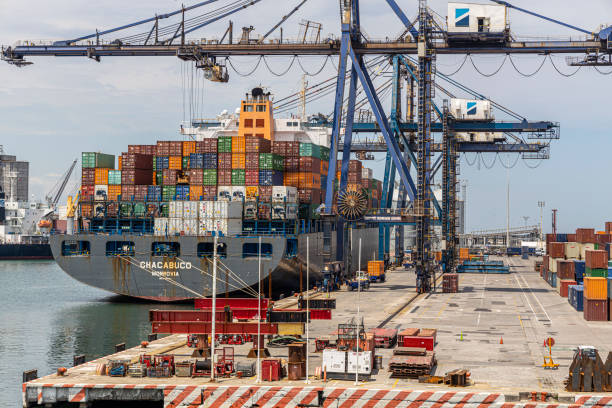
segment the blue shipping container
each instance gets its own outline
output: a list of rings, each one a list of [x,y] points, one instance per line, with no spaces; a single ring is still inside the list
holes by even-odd
[[[521,248],[519,247],[508,247],[507,250],[507,255],[511,256],[514,255],[521,255]]]
[[[567,234],[557,234],[557,242],[568,242],[567,238]]]
[[[189,200],[189,186],[187,185],[180,185],[176,186],[176,200],[180,200],[185,201]]]
[[[548,282],[551,287],[556,287],[557,285],[557,273],[549,272],[549,276],[548,274],[549,279]]]
[[[147,200],[150,201],[162,201],[162,186],[153,185],[149,186],[148,185],[147,194]]]
[[[217,154],[215,153],[204,153],[203,156],[203,168],[206,169],[216,169],[217,167]]]
[[[284,177],[282,171],[272,170],[259,170],[259,185],[266,186],[282,186],[284,182]]]
[[[169,167],[169,157],[165,156],[160,156],[156,157],[156,169],[157,171],[170,168]]]
[[[583,307],[584,287],[581,285],[572,285],[568,287],[568,302],[573,306],[575,310],[579,311],[583,311]]]
[[[204,155],[200,153],[191,153],[190,156],[189,161],[189,165],[191,169],[199,169],[203,168],[204,162]]]
[[[585,272],[585,262],[583,261],[574,261],[575,267],[575,273],[576,281],[578,282],[582,282]]]

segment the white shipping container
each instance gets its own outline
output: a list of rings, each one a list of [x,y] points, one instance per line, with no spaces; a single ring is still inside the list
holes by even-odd
[[[287,204],[286,209],[286,218],[289,220],[294,220],[298,218],[298,205],[296,204]]]
[[[203,202],[199,202],[199,218],[202,219],[213,219],[214,217],[214,209],[215,201],[201,201]]]
[[[595,244],[591,243],[579,243],[580,247],[580,252],[581,260],[585,260],[586,258],[586,251],[591,251],[595,250]]]
[[[322,370],[331,373],[346,373],[346,352],[332,349],[324,349],[322,355]]]
[[[218,219],[242,219],[243,203],[238,201],[231,202],[225,201],[218,201],[214,203],[214,209],[213,218]]]
[[[458,120],[493,120],[494,116],[492,110],[490,101],[484,100],[475,100],[451,98],[450,109],[451,114]]]
[[[460,132],[455,135],[459,141],[468,142],[492,142],[503,141],[506,139],[503,133],[495,132],[474,132],[464,133]]]
[[[373,177],[373,170],[368,168],[362,167],[362,179],[372,179]]]
[[[217,189],[217,200],[222,200],[227,201],[231,200],[232,193],[231,191],[232,187],[230,186],[218,186]]]
[[[183,217],[183,201],[170,201],[169,204],[169,217],[172,218],[178,218]]]
[[[190,236],[194,236],[197,235],[198,229],[198,223],[197,219],[190,219],[184,218],[183,221],[183,225],[182,232],[186,235]]]
[[[273,201],[271,210],[272,210],[271,218],[277,220],[285,220],[287,216],[286,213],[286,206],[284,202],[278,202],[274,203]]]
[[[244,200],[246,196],[246,187],[244,186],[232,186],[231,189],[231,200],[234,201],[244,201]]]
[[[579,259],[580,255],[580,247],[578,243],[572,242],[567,242],[569,243],[565,243],[565,250],[566,258],[569,259]]]
[[[296,187],[288,186],[272,186],[272,200],[281,201],[285,201],[288,203],[298,203],[298,191]]]
[[[218,232],[225,236],[231,236],[243,233],[242,232],[242,219],[214,219],[214,231]]]
[[[108,185],[95,185],[94,190],[94,195],[95,193],[94,200],[97,201],[107,201],[108,199]]]
[[[490,5],[469,3],[448,2],[447,28],[449,33],[501,33],[507,28],[507,14],[506,7],[502,5]]]
[[[356,371],[360,374],[370,374],[372,370],[372,352],[370,351],[357,352],[349,351],[348,356],[347,373],[355,373]]]
[[[199,202],[195,201],[184,201],[183,204],[183,217],[189,219],[197,219],[198,217],[198,210],[199,212],[198,206]]]
[[[173,235],[180,234],[183,228],[183,218],[171,217],[168,220],[168,233],[169,235]]]
[[[168,225],[168,218],[155,218],[154,221],[154,235],[157,236],[164,236],[169,232],[167,231]]]

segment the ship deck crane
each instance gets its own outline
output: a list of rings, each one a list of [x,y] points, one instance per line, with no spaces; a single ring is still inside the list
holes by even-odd
[[[77,163],[77,160],[75,159],[70,166],[66,172],[62,175],[58,181],[45,197],[45,201],[46,200],[50,208],[55,208],[61,197],[63,193]]]
[[[410,199],[417,225],[417,271],[419,291],[428,291],[431,286],[432,252],[431,248],[432,200],[430,188],[434,171],[431,161],[431,154],[439,149],[446,155],[443,164],[446,183],[452,183],[452,171],[457,154],[462,151],[541,151],[538,147],[521,145],[508,150],[496,144],[482,145],[465,145],[455,142],[449,143],[452,133],[473,125],[452,119],[446,110],[433,109],[437,55],[512,54],[585,54],[590,64],[605,65],[605,59],[610,60],[612,51],[609,41],[611,28],[607,27],[583,40],[573,41],[515,41],[510,38],[500,44],[471,46],[467,44],[456,45],[448,42],[446,34],[435,22],[427,6],[426,0],[419,0],[418,19],[413,25],[394,0],[385,0],[412,36],[388,41],[366,40],[361,31],[359,0],[340,0],[341,22],[341,36],[323,39],[313,43],[282,41],[227,43],[186,39],[186,35],[263,0],[242,0],[187,19],[186,13],[217,1],[209,0],[166,14],[69,40],[50,43],[28,43],[2,49],[2,59],[21,67],[31,63],[25,57],[49,55],[58,56],[83,56],[99,61],[102,57],[119,56],[177,56],[183,60],[201,62],[199,66],[205,69],[217,66],[217,59],[227,59],[237,55],[260,56],[276,55],[295,56],[307,55],[340,56],[333,116],[330,173],[335,176],[337,153],[342,150],[343,162],[340,184],[346,186],[347,165],[353,145],[352,135],[360,131],[377,131],[382,134],[392,165],[402,181],[401,186]],[[415,55],[417,86],[413,95],[419,109],[407,125],[396,117],[388,118],[364,60],[369,55],[403,56]],[[376,118],[376,124],[354,123],[356,93],[359,83]],[[482,123],[478,129],[484,129],[516,132],[526,125],[521,123]],[[146,23],[153,23],[151,28],[142,33],[106,40],[105,36]],[[330,212],[333,196],[333,176],[327,182],[326,211]],[[181,15],[181,21],[164,27],[160,27],[160,20],[177,15]],[[442,142],[436,142],[433,137],[436,128],[444,134]],[[346,81],[349,87],[346,112],[343,110]],[[417,136],[407,142],[402,132],[411,132]],[[340,123],[344,123],[345,137],[340,144]],[[416,184],[408,165],[415,164]],[[561,22],[529,12],[553,22]],[[527,12],[504,2],[506,6]],[[448,235],[453,239],[457,238],[452,231]],[[437,121],[434,112],[442,119]],[[575,27],[561,23],[570,29]],[[450,199],[447,191],[445,200]]]

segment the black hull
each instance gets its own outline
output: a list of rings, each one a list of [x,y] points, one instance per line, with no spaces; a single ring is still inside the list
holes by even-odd
[[[0,244],[0,260],[51,260],[53,257],[50,245],[48,244]]]

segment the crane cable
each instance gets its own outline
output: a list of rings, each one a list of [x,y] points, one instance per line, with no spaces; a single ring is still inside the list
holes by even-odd
[[[262,55],[264,63],[270,73],[271,73],[275,76],[280,77],[286,75],[292,67],[295,62],[297,58],[297,55],[294,55],[289,64],[287,68],[283,73],[279,74],[272,70],[267,61],[266,57]]]
[[[242,73],[237,70],[234,66],[230,58],[227,58],[227,61],[231,68],[240,76],[244,77],[248,77],[252,75],[258,68],[264,56],[260,56],[256,63],[254,67],[249,73],[245,74]]]
[[[570,74],[566,74],[560,71],[555,64],[552,58],[549,54],[550,61],[555,70],[561,75],[565,77],[569,77],[573,76],[579,72],[582,67],[583,66],[578,66],[578,67],[574,72]]]
[[[463,61],[455,71],[449,74],[445,74],[439,71],[438,72],[443,75],[450,76],[452,76],[456,74],[462,69],[466,62],[469,54],[466,54]]]
[[[514,61],[512,57],[513,56],[509,56],[510,61],[515,70],[522,76],[525,77],[531,77],[535,75],[540,71],[547,59],[548,55],[545,55],[540,65],[539,66],[533,73],[529,74],[525,74],[519,70]]]
[[[490,74],[486,74],[480,71],[475,64],[471,55],[470,53],[469,55],[468,55],[472,65],[477,72],[483,76],[487,77],[491,77],[497,74],[501,69],[504,65],[507,58],[508,58],[508,54],[505,55],[503,60],[499,67],[494,72]]]

